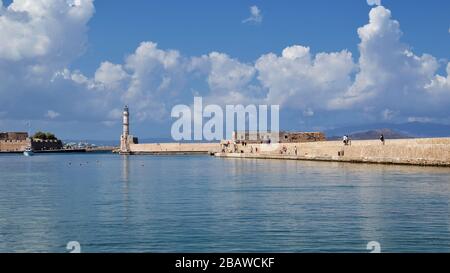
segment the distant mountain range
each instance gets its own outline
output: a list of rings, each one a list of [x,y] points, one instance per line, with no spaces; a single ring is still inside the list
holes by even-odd
[[[409,123],[394,124],[386,123],[369,124],[365,125],[344,127],[325,131],[325,132],[329,139],[335,139],[337,138],[341,139],[343,135],[348,135],[354,139],[378,139],[382,132],[386,138],[396,139],[394,138],[403,138],[422,137],[426,138],[431,137],[450,137],[450,125],[430,123],[411,122]]]
[[[382,133],[386,139],[399,139],[412,138],[412,136],[408,135],[389,129],[379,129],[377,130],[372,130],[361,132],[357,132],[347,135],[353,140],[366,140],[379,139]],[[342,139],[342,136],[333,136],[326,139],[331,140],[338,140]]]

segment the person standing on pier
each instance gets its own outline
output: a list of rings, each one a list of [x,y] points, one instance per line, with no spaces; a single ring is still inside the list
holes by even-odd
[[[344,145],[348,145],[348,136],[346,135],[343,136],[343,141]]]

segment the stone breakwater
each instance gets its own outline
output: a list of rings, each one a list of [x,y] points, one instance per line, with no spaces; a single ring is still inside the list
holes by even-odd
[[[212,154],[216,153],[220,151],[220,143],[153,143],[151,144],[129,144],[129,150],[130,148],[129,154],[153,154],[157,155],[166,154]]]
[[[264,150],[262,144],[237,144],[222,142],[222,144],[216,143],[172,143],[130,144],[130,150],[129,154],[149,154],[153,155],[176,154],[213,154],[217,157],[230,158],[282,159],[289,160],[331,161],[338,162],[369,163],[395,164],[450,167],[450,138],[431,138],[429,139],[411,139],[389,140],[383,145],[379,140],[357,141],[352,141],[351,145],[345,145],[340,141],[326,141],[302,143],[280,143],[275,150],[269,151]]]
[[[327,141],[307,143],[292,143],[280,144],[275,150],[268,152],[263,150],[260,144],[248,144],[246,145],[238,144],[226,149],[221,149],[221,152],[214,154],[218,157],[233,158],[279,159],[294,160],[328,161],[341,162],[395,164],[450,167],[450,138],[434,138],[432,139],[413,139],[387,140],[384,146],[379,140],[359,141],[353,141],[351,145],[346,146],[340,141]]]

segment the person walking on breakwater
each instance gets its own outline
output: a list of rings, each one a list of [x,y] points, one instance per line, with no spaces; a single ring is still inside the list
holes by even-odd
[[[348,136],[346,135],[343,136],[343,141],[344,145],[348,145]]]
[[[382,145],[385,145],[385,139],[384,134],[381,134],[380,139],[380,140],[382,143]]]
[[[343,140],[343,142],[345,146],[350,145],[351,145],[351,140],[349,136],[348,135],[344,135]]]

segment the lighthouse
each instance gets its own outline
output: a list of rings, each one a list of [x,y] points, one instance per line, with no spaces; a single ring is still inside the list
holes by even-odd
[[[128,106],[125,106],[123,113],[123,131],[121,136],[120,153],[124,154],[128,154],[130,152],[130,148],[129,143],[130,143],[129,119],[129,110]]]
[[[125,106],[123,113],[123,135],[124,137],[128,137],[129,135],[129,110],[128,106]]]

